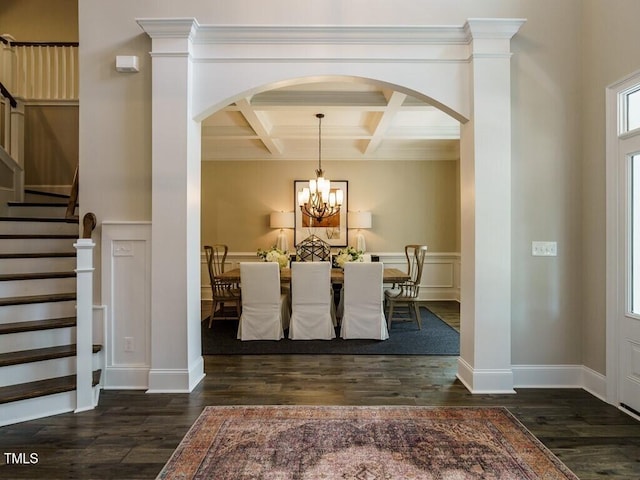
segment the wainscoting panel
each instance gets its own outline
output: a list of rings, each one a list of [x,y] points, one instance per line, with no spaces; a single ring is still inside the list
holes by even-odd
[[[106,362],[104,388],[134,388],[139,389],[148,387],[148,372],[150,368],[150,334],[151,236],[151,224],[147,222],[137,223],[110,223],[104,222],[102,226],[102,297],[106,307],[105,348]]]
[[[428,252],[425,262],[420,291],[420,298],[425,301],[446,300],[455,300],[460,301],[460,253],[450,253]],[[407,270],[407,262],[404,252],[394,252],[390,253],[372,253],[378,256],[387,268],[397,268],[403,271]],[[254,252],[230,252],[227,257],[225,270],[239,268],[240,262],[261,261]],[[201,253],[201,293],[202,299],[210,300],[212,298],[210,282],[208,274],[205,253]]]

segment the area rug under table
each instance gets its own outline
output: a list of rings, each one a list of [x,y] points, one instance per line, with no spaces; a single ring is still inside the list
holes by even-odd
[[[504,408],[368,407],[312,407],[267,406],[233,407],[206,407],[184,438],[157,478],[161,479],[272,480],[312,480],[331,479],[354,480],[445,480],[490,479],[500,480],[557,479],[578,479]]]

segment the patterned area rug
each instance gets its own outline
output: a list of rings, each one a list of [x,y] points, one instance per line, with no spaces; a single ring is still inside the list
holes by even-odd
[[[338,479],[351,480],[460,480],[475,479],[517,480],[542,479],[578,479],[504,408],[358,407],[299,407],[279,406],[233,407],[207,407],[191,428],[159,475],[157,479],[276,480],[298,479],[303,480]]]

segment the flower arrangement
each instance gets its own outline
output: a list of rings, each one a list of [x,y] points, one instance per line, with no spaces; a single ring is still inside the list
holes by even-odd
[[[277,262],[281,268],[287,267],[289,260],[289,256],[288,252],[279,249],[275,246],[274,246],[267,250],[257,249],[257,256],[263,259],[263,261],[270,262]]]
[[[364,260],[363,252],[359,250],[356,250],[353,246],[349,246],[344,249],[339,250],[334,258],[336,263],[338,267],[343,268],[345,263],[350,262],[363,262]]]

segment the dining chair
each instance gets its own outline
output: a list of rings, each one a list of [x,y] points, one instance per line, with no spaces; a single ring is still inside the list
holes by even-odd
[[[389,336],[383,305],[383,271],[384,267],[382,263],[369,263],[349,262],[344,264],[344,277],[343,288],[344,308],[341,323],[341,337],[345,339],[368,339],[387,340]]]
[[[281,293],[280,286],[280,272],[279,265],[275,262],[240,262],[240,286],[242,293],[242,312],[238,328],[237,338],[243,341],[252,340],[279,340],[284,338],[284,332],[289,326],[289,309],[286,294]]]
[[[215,313],[219,312],[215,319],[239,319],[241,312],[241,294],[237,284],[221,280],[217,277],[225,271],[225,263],[228,251],[228,246],[223,244],[215,244],[210,246],[208,245],[203,247],[205,252],[212,293],[212,304],[211,313],[209,317],[209,328],[211,328]],[[227,304],[235,305],[235,315],[229,315],[225,308]]]
[[[294,262],[291,266],[291,297],[292,309],[289,333],[289,338],[295,340],[324,339],[328,340],[335,338],[335,306],[333,302],[331,279],[331,263],[327,262]]]
[[[421,329],[421,319],[419,309],[419,302],[418,297],[424,262],[427,250],[427,245],[412,245],[405,245],[405,252],[408,268],[407,272],[410,278],[405,282],[396,284],[390,289],[385,290],[384,295],[387,312],[387,326],[390,331],[393,318],[395,307],[406,307],[410,318],[414,314],[419,329]]]

